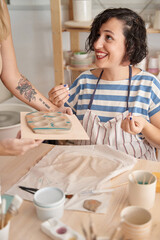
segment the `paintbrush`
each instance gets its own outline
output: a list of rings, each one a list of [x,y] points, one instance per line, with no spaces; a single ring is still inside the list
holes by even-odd
[[[153,177],[153,175],[151,175],[150,180],[149,178],[148,184],[151,184]]]
[[[19,188],[32,194],[33,194],[37,191],[40,190],[36,188],[32,188],[21,186],[19,186]]]
[[[1,210],[1,230],[4,226],[5,217],[6,207],[6,199],[2,199]]]
[[[28,187],[23,186],[19,186],[19,188],[23,190],[32,194],[33,194],[40,189]],[[73,194],[65,194],[65,196],[68,200],[69,199],[73,197]]]
[[[127,184],[128,184],[128,182],[124,182],[122,183],[108,187],[109,188],[101,189],[94,190],[90,189],[92,190],[87,190],[80,192],[80,195],[90,194],[94,194],[107,193],[113,192],[115,189]]]
[[[5,215],[4,223],[4,227],[7,225],[9,221],[12,217],[14,215],[18,212],[18,210],[20,207],[23,201],[23,199],[17,195],[14,195],[14,197],[10,205],[6,214]]]
[[[114,231],[110,239],[111,240],[116,240],[118,235],[119,235],[120,231],[121,231],[121,227],[119,225]],[[118,237],[118,239],[119,239],[119,238]]]
[[[92,240],[96,240],[97,238],[96,234],[94,232],[93,226],[91,218],[90,219],[89,229],[90,235],[90,239]]]
[[[131,174],[133,179],[136,184],[138,184],[137,180],[136,179],[134,174],[132,172]]]
[[[89,227],[89,235],[83,225],[82,223],[81,225],[82,231],[85,238],[85,240],[96,240],[97,238],[96,233],[95,235],[94,231],[91,219],[90,218]]]

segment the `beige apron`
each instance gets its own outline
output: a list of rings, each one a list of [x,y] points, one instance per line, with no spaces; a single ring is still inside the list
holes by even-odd
[[[149,159],[147,160],[157,161],[155,153],[155,149],[145,140],[140,139],[137,135],[133,135],[126,132],[122,130],[121,125],[122,120],[128,115],[128,102],[130,91],[130,87],[132,74],[132,70],[130,66],[129,67],[129,84],[128,91],[127,106],[127,110],[124,112],[118,115],[114,118],[105,123],[101,123],[99,118],[94,113],[91,109],[92,104],[97,87],[103,73],[103,70],[101,73],[98,79],[95,89],[93,93],[87,110],[84,116],[82,124],[85,130],[90,138],[90,140],[84,141],[84,140],[80,142],[80,145],[99,145],[103,144],[104,145],[106,144],[117,150],[124,152],[135,157],[136,158]]]

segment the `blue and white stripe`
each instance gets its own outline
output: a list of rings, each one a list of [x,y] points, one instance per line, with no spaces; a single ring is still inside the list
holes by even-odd
[[[149,118],[156,113],[160,111],[160,83],[157,78],[153,75],[147,72],[142,70],[140,73],[132,77],[130,92],[129,101],[129,112],[131,112],[135,115],[141,115],[149,121]],[[105,123],[115,117],[120,113],[126,112],[129,79],[127,79],[116,81],[109,81],[101,79],[99,82],[95,95],[91,109],[100,119],[100,121]],[[70,106],[76,115],[77,115],[78,119],[82,121],[88,107],[89,102],[92,94],[95,88],[98,79],[93,75],[91,71],[85,71],[76,79],[70,88],[70,97],[68,101],[65,105]]]

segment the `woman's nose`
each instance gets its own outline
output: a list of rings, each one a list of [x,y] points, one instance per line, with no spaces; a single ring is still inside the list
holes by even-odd
[[[99,37],[95,43],[94,44],[94,48],[98,49],[103,47],[103,41],[102,37]]]

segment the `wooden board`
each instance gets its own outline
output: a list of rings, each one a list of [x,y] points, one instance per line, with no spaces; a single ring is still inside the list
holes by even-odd
[[[21,132],[22,138],[27,138],[49,140],[89,140],[89,138],[87,134],[81,124],[77,117],[74,115],[67,115],[70,120],[72,124],[72,127],[69,133],[65,133],[49,134],[39,134],[33,133],[33,131],[28,127],[25,116],[26,116],[27,112],[21,112]]]

